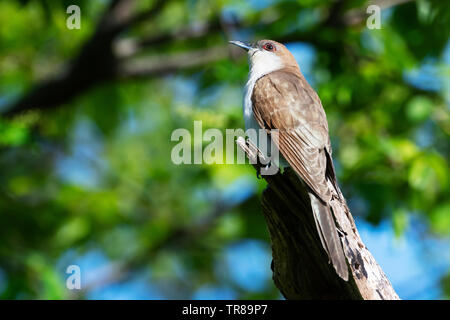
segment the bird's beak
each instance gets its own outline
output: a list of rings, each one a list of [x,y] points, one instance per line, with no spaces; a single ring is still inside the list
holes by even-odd
[[[252,44],[242,42],[240,41],[229,41],[229,43],[230,43],[244,49],[244,50],[248,51],[253,48],[251,45]]]

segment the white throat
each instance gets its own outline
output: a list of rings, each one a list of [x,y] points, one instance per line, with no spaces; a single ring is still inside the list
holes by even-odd
[[[259,132],[260,127],[254,116],[251,98],[256,81],[262,77],[274,71],[282,69],[284,65],[281,59],[274,54],[269,52],[259,50],[255,52],[249,52],[249,57],[250,69],[248,81],[245,87],[244,102],[244,121],[246,130],[253,129]],[[280,168],[290,166],[279,152],[278,150],[279,158],[275,159],[275,165]],[[265,145],[268,148],[265,150],[272,150],[270,137],[268,135]],[[259,147],[258,135],[255,142],[251,137],[249,137],[255,145]]]
[[[272,72],[283,68],[283,63],[281,59],[273,53],[261,50],[256,50],[254,49],[249,51],[249,60],[250,68],[249,75],[247,83],[245,87],[244,102],[244,117],[245,125],[246,129],[252,128],[255,129],[259,129],[259,126],[254,118],[252,108],[252,103],[251,99],[254,86],[257,80],[267,74]]]

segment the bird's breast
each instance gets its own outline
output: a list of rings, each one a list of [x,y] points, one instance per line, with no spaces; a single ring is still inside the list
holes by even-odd
[[[259,132],[261,128],[254,116],[253,110],[252,99],[253,90],[256,82],[259,78],[254,78],[250,76],[248,81],[245,87],[244,95],[243,108],[243,112],[245,127],[245,129],[248,133],[248,130],[255,130],[256,135],[248,135],[248,137],[252,143],[258,147],[262,151],[264,151],[261,149],[270,150],[273,152],[277,152],[279,156],[275,160],[275,165],[282,168],[290,166],[287,162],[274,144],[273,149],[275,150],[272,150],[272,142],[270,136],[267,135],[265,143],[261,143]],[[267,152],[262,152],[266,154],[265,155],[267,158]]]
[[[257,130],[261,128],[260,127],[255,118],[253,112],[252,99],[253,89],[256,82],[256,81],[251,78],[250,77],[245,87],[243,106],[243,112],[245,127],[246,130],[251,129]]]

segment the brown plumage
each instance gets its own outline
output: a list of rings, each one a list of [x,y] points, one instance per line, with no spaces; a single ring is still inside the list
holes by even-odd
[[[332,153],[326,116],[319,97],[304,78],[294,57],[284,45],[271,40],[261,40],[254,44],[249,44],[238,41],[230,42],[248,51],[250,66],[249,79],[245,89],[246,93],[244,99],[244,117],[247,129],[263,128],[268,131],[283,157],[295,171],[303,183],[307,186],[314,218],[320,240],[332,263],[338,275],[344,280],[348,280],[348,268],[346,259],[337,230],[331,206],[332,188],[336,190],[335,195],[342,197],[337,183],[331,155]]]
[[[330,204],[332,193],[330,189],[330,185],[336,189],[336,194],[341,194],[337,185],[335,173],[331,156],[332,152],[328,131],[327,118],[319,98],[301,73],[297,63],[292,55],[282,44],[269,40],[262,40],[251,46],[240,42],[232,42],[249,51],[251,67],[248,86],[251,85],[251,103],[252,115],[261,128],[265,128],[271,135],[281,154],[301,179],[307,186],[318,234],[322,244],[339,276],[348,281],[348,269],[346,259],[338,233]],[[254,83],[251,79],[261,71],[265,69]],[[249,112],[244,109],[244,116]]]
[[[267,129],[278,129],[278,141],[280,150],[284,157],[306,183],[322,201],[327,202],[331,199],[331,193],[328,187],[325,174],[327,162],[326,153],[331,154],[331,149],[325,112],[317,95],[306,81],[301,73],[293,68],[285,68],[268,74],[259,79],[254,86],[252,98],[253,113],[260,126]]]
[[[277,135],[274,141],[285,159],[309,188],[311,203],[317,228],[323,247],[327,252],[337,272],[344,280],[348,280],[348,270],[345,257],[329,203],[332,195],[327,180],[328,178],[337,189],[335,174],[331,158],[331,147],[326,116],[318,96],[305,79],[298,69],[291,67],[269,73],[258,80],[253,89],[252,102],[254,117],[262,128],[279,130],[272,131],[272,135]]]

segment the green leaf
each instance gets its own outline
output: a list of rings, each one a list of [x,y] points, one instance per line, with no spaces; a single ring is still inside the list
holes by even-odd
[[[410,120],[416,122],[423,121],[429,118],[433,108],[433,104],[431,100],[428,98],[424,96],[416,96],[408,103],[407,108],[407,115]]]
[[[437,233],[443,235],[449,235],[450,233],[450,201],[439,206],[435,209],[432,212],[430,216],[430,222],[432,230]]]

